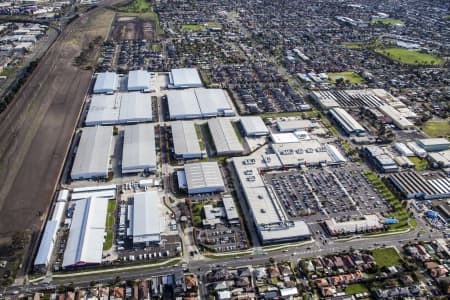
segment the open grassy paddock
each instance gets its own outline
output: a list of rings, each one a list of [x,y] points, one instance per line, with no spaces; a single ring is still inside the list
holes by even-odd
[[[334,83],[338,78],[343,78],[346,82],[348,79],[349,83],[359,84],[357,83],[363,83],[364,81],[364,79],[354,72],[350,71],[346,72],[332,73],[327,73],[329,81]]]
[[[182,30],[195,31],[200,31],[205,30],[205,26],[202,24],[185,24],[181,25],[181,27]]]
[[[369,292],[369,290],[365,284],[361,283],[354,283],[356,284],[351,284],[346,287],[345,292],[348,295],[352,295],[367,292]]]
[[[409,50],[402,48],[375,48],[375,52],[385,56],[390,59],[406,64],[413,65],[442,65],[445,61],[441,58],[414,50]]]
[[[450,137],[450,121],[446,120],[441,120],[443,121],[429,121],[422,126],[423,131],[428,135],[431,137]]]
[[[400,255],[397,252],[394,248],[380,248],[372,251],[372,254],[376,262],[378,267],[383,268],[381,267],[398,266],[402,264],[402,263]]]
[[[361,49],[365,46],[364,45],[360,43],[350,42],[345,42],[341,44],[343,45],[343,46],[349,49]]]
[[[404,21],[398,19],[386,18],[376,18],[371,21],[372,26],[373,25],[400,25],[404,24]]]

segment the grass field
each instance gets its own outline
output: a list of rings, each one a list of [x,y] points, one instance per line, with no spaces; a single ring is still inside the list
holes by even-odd
[[[394,19],[386,18],[388,19],[380,18],[375,18],[377,19],[373,19],[371,22],[372,25],[399,25],[404,24],[404,21],[398,19]]]
[[[417,157],[409,157],[409,158],[415,165],[415,169],[418,171],[422,171],[426,169],[428,165],[428,163],[426,159]]]
[[[108,215],[106,221],[106,226],[108,227],[112,227],[114,224],[114,216],[110,215]]]
[[[394,248],[379,248],[381,249],[376,249],[372,251],[372,254],[377,264],[380,268],[385,267],[394,266],[398,266],[402,264],[401,258],[397,252]]]
[[[120,11],[132,13],[143,13],[148,12],[152,10],[152,8],[149,2],[145,0],[134,0],[130,5],[124,6],[120,8]]]
[[[111,199],[110,201],[109,199],[108,206],[108,213],[113,213],[116,207],[116,201],[115,199]]]
[[[360,293],[369,292],[369,290],[365,284],[359,283],[354,283],[356,284],[351,284],[346,287],[345,292],[347,295],[352,295]]]
[[[343,78],[345,82],[346,81],[348,80],[350,84],[351,83],[357,84],[365,82],[364,81],[364,79],[354,72],[350,71],[349,72],[329,73],[327,73],[329,81],[330,82],[334,83],[338,78]]]
[[[383,55],[390,59],[406,64],[413,65],[441,65],[445,62],[443,59],[429,54],[421,53],[418,51],[413,50],[409,50],[402,48],[375,48],[375,52]]]
[[[442,121],[429,121],[422,126],[424,132],[431,137],[450,137],[450,121],[444,120]]]
[[[205,30],[205,26],[202,24],[183,24],[181,27],[182,30],[195,31],[200,31]]]
[[[111,230],[107,230],[106,233],[105,241],[103,245],[103,251],[108,250],[112,247],[113,233]]]
[[[359,43],[346,42],[341,44],[343,45],[343,46],[349,49],[361,49],[363,48],[363,44]]]

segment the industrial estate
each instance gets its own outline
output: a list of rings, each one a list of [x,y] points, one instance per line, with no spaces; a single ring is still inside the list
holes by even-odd
[[[449,6],[445,1],[405,1],[397,4],[383,1],[304,1],[280,2],[256,1],[82,1],[62,3],[31,2],[2,3],[0,14],[9,15],[1,26],[0,52],[14,53],[15,65],[8,65],[1,92],[9,98],[1,103],[0,128],[5,134],[1,149],[0,173],[5,179],[0,191],[0,272],[2,276],[0,298],[71,299],[447,299],[450,294],[450,139]],[[419,26],[416,15],[428,25]]]

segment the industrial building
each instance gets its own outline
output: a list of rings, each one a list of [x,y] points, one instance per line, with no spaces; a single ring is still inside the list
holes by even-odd
[[[394,160],[388,155],[387,155],[383,149],[377,146],[366,146],[364,149],[364,153],[365,153],[367,157],[377,169],[381,172],[385,173],[398,171],[398,166]]]
[[[160,200],[157,191],[151,191],[133,194],[133,205],[129,207],[129,216],[131,217],[129,221],[130,229],[128,236],[132,238],[134,246],[148,246],[154,244],[159,244],[160,240],[161,226],[162,219],[160,209]]]
[[[393,174],[388,177],[389,180],[393,185],[402,195],[408,199],[412,199],[412,198],[428,200],[450,198],[450,179],[448,178],[439,176],[425,177],[414,171],[406,172]]]
[[[424,158],[427,156],[427,151],[421,147],[415,142],[408,142],[406,145],[415,155],[419,157]]]
[[[403,143],[400,143],[398,142],[394,144],[395,151],[396,149],[400,154],[404,156],[409,157],[415,156],[414,152],[410,149]]]
[[[34,269],[37,271],[43,271],[49,265],[52,255],[57,236],[58,231],[60,223],[56,220],[51,220],[46,223],[42,238],[40,242],[38,251],[34,261]]]
[[[189,159],[202,158],[206,153],[200,147],[198,140],[197,133],[195,128],[195,124],[191,121],[176,121],[171,123],[171,127],[173,140],[175,158],[180,159]]]
[[[112,72],[103,72],[105,73],[100,73],[98,74],[94,85],[93,92],[95,94],[103,94],[101,93],[111,94],[115,92],[118,88],[119,86],[119,79],[116,73]]]
[[[184,167],[185,180],[186,182],[188,194],[198,194],[207,193],[222,192],[225,190],[223,178],[217,162],[200,162],[198,163],[193,163],[185,164]]]
[[[231,224],[235,224],[239,223],[239,217],[238,212],[233,199],[232,196],[228,195],[224,195],[222,199],[226,216],[229,223]]]
[[[447,139],[443,138],[430,138],[426,139],[421,139],[417,141],[417,144],[425,150],[429,152],[441,151],[446,150],[450,148],[450,143]]]
[[[69,235],[64,255],[62,266],[64,269],[100,264],[102,260],[102,256],[104,239],[108,204],[108,199],[104,198],[99,198],[91,197],[86,199],[81,199],[75,202],[75,208],[71,222]]]
[[[349,113],[345,110],[341,108],[333,108],[330,110],[330,114],[332,117],[344,131],[346,134],[351,135],[362,135],[366,133],[366,131]]]
[[[210,119],[208,122],[209,129],[216,149],[216,154],[220,156],[225,155],[236,155],[240,154],[244,151],[243,147],[238,138],[234,128],[229,119],[217,118],[214,119]]]
[[[376,215],[364,215],[364,218],[360,220],[354,220],[343,222],[337,222],[334,218],[330,219],[324,221],[326,228],[330,234],[330,235],[334,236],[350,234],[371,232],[381,230],[384,226]]]
[[[414,129],[415,128],[413,123],[403,116],[402,115],[398,110],[393,107],[389,105],[385,104],[378,107],[379,111],[385,115],[386,117],[390,119],[395,126],[402,130]]]
[[[169,116],[171,120],[206,118],[220,116],[234,116],[235,114],[232,107],[231,102],[226,92],[221,89],[212,89],[198,88],[196,89],[176,90],[172,90],[167,93],[167,97],[169,112]]]
[[[146,71],[142,70],[135,70],[129,72],[127,84],[127,90],[130,91],[145,91],[150,90],[150,73]]]
[[[277,127],[280,132],[287,132],[304,131],[308,131],[312,129],[313,128],[317,128],[318,126],[317,124],[312,122],[309,120],[288,120],[286,121],[278,121],[277,123]]]
[[[71,172],[71,178],[74,180],[80,179],[103,178],[107,178],[110,164],[110,157],[113,140],[113,128],[109,126],[102,127],[98,126],[96,127],[87,127],[83,129]]]
[[[266,168],[272,164],[272,159],[265,158],[264,163],[259,159],[255,159],[251,157],[235,157],[232,160],[242,190],[249,209],[250,215],[262,244],[269,244],[307,239],[311,237],[311,233],[307,225],[304,221],[296,220],[289,220],[277,199],[272,188],[266,185],[261,175],[260,169]],[[273,161],[277,160],[275,156]]]
[[[431,162],[436,164],[441,167],[446,168],[450,167],[450,150],[445,150],[447,151],[432,152],[428,154],[428,158]]]
[[[124,140],[122,162],[122,173],[134,173],[155,171],[157,163],[156,160],[155,139],[154,126],[151,124],[138,124],[134,125],[126,126],[124,132]]]
[[[261,117],[257,116],[248,116],[244,117],[241,117],[240,122],[244,131],[245,135],[250,137],[255,136],[264,136],[269,134],[269,131]]]
[[[133,92],[135,93],[120,93],[112,95],[93,95],[90,102],[88,111],[85,122],[86,126],[106,125],[123,124],[143,122],[151,122],[153,119],[152,105],[150,96],[151,95]]]
[[[168,88],[179,89],[185,88],[189,88],[202,87],[203,85],[199,75],[197,69],[193,68],[181,68],[179,69],[172,69],[169,75],[169,83]]]

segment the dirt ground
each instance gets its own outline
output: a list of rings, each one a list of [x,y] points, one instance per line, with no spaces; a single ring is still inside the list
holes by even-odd
[[[112,29],[111,37],[116,41],[125,40],[142,40],[140,39],[152,40],[155,38],[154,29],[154,23],[150,21],[144,20],[136,16],[137,17],[116,17]]]
[[[56,186],[79,114],[92,76],[92,71],[81,70],[72,65],[74,59],[87,44],[96,36],[100,35],[104,37],[108,34],[114,12],[100,8],[84,14],[69,24],[43,58],[31,76],[19,92],[11,105],[0,116],[0,191],[0,246],[7,244],[14,233],[19,232],[35,233],[39,231],[44,220]]]

